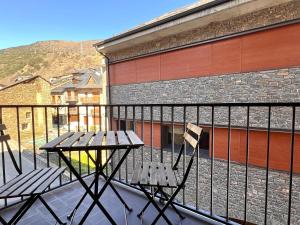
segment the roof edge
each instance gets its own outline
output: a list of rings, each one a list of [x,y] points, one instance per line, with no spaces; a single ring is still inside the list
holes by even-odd
[[[175,20],[185,17],[198,12],[204,10],[223,4],[231,1],[233,0],[216,0],[209,2],[187,10],[179,13],[162,19],[149,24],[143,25],[145,26],[138,27],[123,33],[93,44],[94,47],[99,47],[97,46],[102,45],[128,36],[134,34],[141,32],[172,21]]]

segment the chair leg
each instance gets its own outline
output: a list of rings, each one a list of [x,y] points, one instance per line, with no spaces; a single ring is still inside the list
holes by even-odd
[[[168,207],[172,202],[180,190],[181,188],[179,187],[169,199],[168,201],[160,211],[156,218],[154,220],[151,225],[155,225],[161,216],[164,217],[165,214],[164,213]]]
[[[68,224],[63,222],[62,222],[55,213],[46,202],[40,195],[38,197],[39,199],[47,209],[50,213],[56,220],[59,224],[64,225]]]
[[[152,202],[148,201],[146,205],[145,204],[144,208],[140,211],[141,212],[136,215],[140,218],[142,215],[146,210],[150,204]],[[154,195],[154,198],[155,196],[159,191],[159,189],[157,189],[153,195]]]
[[[7,224],[17,224],[18,222],[25,214],[37,199],[37,197],[35,196],[31,196],[30,198],[25,201],[25,202],[16,213],[10,220]]]
[[[8,225],[8,224],[0,215],[0,222],[4,225]]]
[[[172,202],[170,204],[171,206],[178,215],[179,216],[181,220],[185,219],[185,218],[177,209]],[[167,200],[168,202],[169,198],[168,196],[161,188],[161,191],[160,191],[162,194]]]
[[[168,225],[172,225],[171,221],[169,220],[165,214],[164,215],[160,208],[154,200],[147,191],[142,185],[139,185],[139,186],[144,193],[148,199],[157,210],[159,212],[159,216],[157,220],[162,216],[164,218]],[[157,221],[154,223],[151,224],[155,224]]]

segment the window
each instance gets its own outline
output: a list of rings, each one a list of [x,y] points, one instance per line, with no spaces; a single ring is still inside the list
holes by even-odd
[[[120,120],[120,130],[133,130],[134,125],[133,127],[133,121],[127,121],[127,123],[125,123],[125,120]]]
[[[31,117],[31,112],[26,112],[26,119],[30,119]]]
[[[21,125],[21,129],[23,130],[27,130],[29,126],[28,123],[24,123],[22,124]]]

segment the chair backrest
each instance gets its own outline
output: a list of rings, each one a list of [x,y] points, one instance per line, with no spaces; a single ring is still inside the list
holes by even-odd
[[[0,124],[0,142],[2,147],[3,147],[4,143],[10,156],[13,164],[17,172],[20,174],[22,173],[21,170],[18,165],[11,149],[8,143],[8,140],[10,140],[10,136],[9,135],[4,133],[4,130],[6,130],[6,128],[5,124]]]
[[[198,148],[199,143],[202,132],[202,128],[191,123],[187,123],[187,128],[183,136],[184,138],[184,140],[180,150],[179,154],[175,163],[173,166],[173,169],[177,170],[178,169],[178,165],[179,163],[184,150],[187,145],[191,146],[193,150],[186,170],[184,174],[183,178],[181,182],[182,186],[186,182],[188,175],[190,172],[193,162],[196,151]]]

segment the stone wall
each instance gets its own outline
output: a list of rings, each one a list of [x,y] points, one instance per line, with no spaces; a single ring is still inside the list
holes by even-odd
[[[204,77],[146,83],[133,84],[114,86],[111,88],[113,104],[135,104],[139,103],[144,104],[159,103],[163,104],[168,103],[229,103],[236,102],[240,103],[255,102],[300,102],[300,68],[283,69],[236,74]],[[271,117],[271,127],[279,129],[291,129],[292,112],[291,108],[277,107],[273,107]],[[252,107],[250,110],[250,120],[249,122],[251,127],[266,128],[268,120],[268,111],[267,107]],[[231,110],[232,126],[246,126],[246,117],[247,113],[245,107],[236,107]],[[215,107],[214,124],[223,125],[228,125],[228,108],[224,107]],[[211,124],[211,107],[202,107],[199,109],[200,117],[199,124]],[[197,107],[187,107],[186,112],[186,121],[195,122],[197,113],[196,112]],[[183,122],[183,107],[178,107],[174,109],[174,118],[175,122]],[[170,107],[164,107],[163,112],[164,116],[163,118],[164,122],[171,121],[171,111]],[[160,122],[160,107],[153,107],[153,119]],[[150,120],[150,109],[146,107],[144,111],[144,120]],[[299,110],[296,110],[296,124],[298,129],[300,126],[300,115]],[[136,120],[141,118],[141,109],[137,106],[135,116]],[[127,119],[132,118],[132,108],[128,107]],[[124,108],[121,108],[121,118],[124,118]],[[113,116],[117,117],[117,111],[115,108]]]
[[[38,77],[34,79],[27,82],[23,82],[8,88],[4,89],[0,91],[0,105],[30,105],[47,104],[51,104],[51,99],[50,92],[51,88],[49,83],[43,79]],[[18,133],[17,132],[17,113],[16,108],[2,108],[2,122],[6,124],[8,130],[7,131],[13,139],[17,140]],[[31,107],[19,107],[20,130],[22,130],[22,124],[28,124],[28,128],[22,131],[23,138],[26,138],[32,135],[32,128]],[[45,125],[44,108],[34,108],[34,120],[35,130],[36,134],[45,134]],[[51,109],[48,109],[48,128],[50,129],[52,126],[52,113]]]
[[[212,191],[213,195],[213,214],[221,216],[226,216],[227,178],[227,161],[219,160],[214,160],[213,181],[213,191],[211,188],[211,159],[201,155],[201,149],[198,161],[198,173],[197,172],[197,158],[195,160],[189,176],[185,190],[185,198],[181,191],[177,199],[179,203],[184,204],[192,208],[197,208],[209,212],[210,208],[210,196]],[[289,189],[289,173],[272,170],[269,171],[267,221],[267,225],[276,225],[287,224]],[[247,221],[256,224],[264,224],[265,203],[266,183],[266,169],[252,166],[249,166],[248,171],[247,212]],[[245,165],[230,162],[230,169],[229,196],[229,217],[238,219],[243,221],[244,217],[246,169]],[[133,166],[142,162],[142,157],[144,161],[150,161],[151,150],[145,146],[143,150],[139,149],[131,152],[127,160],[127,170],[125,162],[121,169],[121,178],[130,181],[132,176]],[[300,223],[300,176],[294,173],[293,180],[291,218],[291,224],[296,225]],[[152,152],[153,161],[159,162],[161,151],[153,149]],[[172,154],[170,150],[164,152],[164,162],[171,163]],[[181,176],[183,169],[181,160],[179,171],[179,176]],[[186,163],[189,162],[190,156],[186,155]],[[176,161],[178,154],[174,153],[173,157]],[[198,185],[196,179],[197,174],[198,176]],[[198,187],[198,193],[196,190],[197,185]],[[128,172],[126,177],[126,171]]]
[[[273,24],[284,21],[300,18],[300,1],[295,0],[293,1],[276,6],[268,8],[224,21],[212,22],[206,26],[180,33],[160,39],[156,39],[148,42],[125,49],[114,52],[108,54],[111,62],[112,62],[126,58],[145,54],[153,52],[196,42],[207,40],[221,36],[248,30],[259,27]]]

